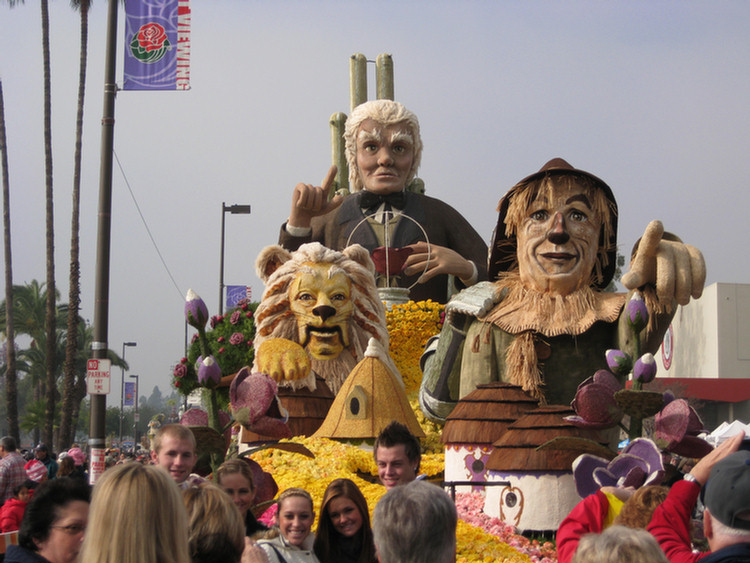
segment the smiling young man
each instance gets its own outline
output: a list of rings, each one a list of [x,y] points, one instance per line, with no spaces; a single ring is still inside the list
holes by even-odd
[[[389,490],[397,486],[414,481],[417,477],[421,460],[421,448],[418,440],[408,429],[405,425],[393,421],[381,431],[374,444],[373,453],[381,483]]]
[[[151,456],[152,462],[166,471],[182,489],[203,481],[199,475],[190,474],[197,460],[195,437],[189,428],[180,424],[168,424],[158,429],[152,444]]]
[[[370,252],[386,243],[392,248],[411,247],[412,253],[407,259],[402,273],[389,281],[402,287],[411,287],[411,298],[415,301],[430,299],[444,304],[450,293],[486,278],[487,246],[475,230],[456,210],[439,200],[411,191],[407,188],[415,177],[421,160],[422,144],[417,117],[400,103],[389,100],[374,100],[362,104],[353,110],[346,123],[345,138],[351,197],[327,199],[337,171],[333,165],[320,187],[300,182],[294,189],[290,214],[280,233],[279,244],[292,251],[305,243],[316,241],[333,250],[341,250],[350,244],[361,244]],[[449,275],[454,276],[454,287],[449,287]],[[428,256],[425,232],[431,246]],[[402,213],[419,224],[402,218]]]

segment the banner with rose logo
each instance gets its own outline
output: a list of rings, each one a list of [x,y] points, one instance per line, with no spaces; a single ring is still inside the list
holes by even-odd
[[[124,81],[123,88],[127,90],[190,90],[190,11],[189,0],[126,0]]]

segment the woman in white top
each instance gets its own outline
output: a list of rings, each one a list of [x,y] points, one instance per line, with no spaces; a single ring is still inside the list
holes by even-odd
[[[281,493],[277,500],[277,509],[274,528],[266,535],[266,539],[258,541],[258,545],[265,551],[268,557],[269,563],[320,563],[313,550],[314,536],[311,531],[315,516],[312,498],[308,492],[299,488],[290,488]]]

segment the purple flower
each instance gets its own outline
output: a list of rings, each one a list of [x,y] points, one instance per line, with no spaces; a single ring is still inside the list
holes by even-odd
[[[281,404],[277,396],[277,387],[276,382],[263,373],[251,373],[250,368],[244,366],[234,378],[229,389],[230,406],[235,420],[250,430],[257,433],[278,438],[291,437],[291,432],[287,426],[288,414]]]
[[[582,428],[599,429],[609,428],[615,425],[621,420],[623,413],[613,395],[623,387],[613,374],[606,370],[599,370],[591,377],[582,382],[578,387],[575,397],[571,405],[578,415],[564,418],[575,425]]]
[[[208,413],[201,408],[193,406],[188,409],[182,416],[179,423],[186,426],[209,426],[209,420]],[[222,427],[226,427],[231,421],[231,417],[227,412],[220,410],[218,414],[219,422]],[[231,438],[231,428],[227,428],[223,434],[227,444]]]
[[[234,325],[238,324],[241,319],[242,313],[241,311],[236,311],[234,312],[233,312],[230,318],[230,322],[233,326]]]
[[[221,378],[221,369],[213,356],[209,356],[204,359],[201,355],[196,364],[196,369],[198,376],[198,381],[200,385],[211,388],[218,384]]]
[[[656,443],[664,449],[676,454],[686,457],[699,458],[710,452],[713,448],[704,440],[697,435],[705,430],[702,421],[695,410],[683,399],[675,399],[667,404],[660,412],[655,415],[654,428],[654,436]]]
[[[605,354],[608,366],[611,372],[619,376],[624,376],[630,373],[633,364],[630,355],[618,349],[608,349]]]
[[[185,314],[188,324],[198,329],[204,328],[208,319],[208,310],[206,305],[202,299],[191,289],[189,289],[186,296]]]
[[[620,454],[610,461],[600,457],[589,454],[582,454],[573,463],[573,471],[578,493],[583,499],[604,486],[639,488],[646,485],[657,484],[663,479],[665,473],[661,454],[657,446],[651,440],[644,438],[637,438],[629,443]]]
[[[184,377],[187,373],[187,366],[183,364],[179,364],[174,367],[173,373],[174,377],[179,378],[180,378]]]
[[[236,332],[231,335],[229,339],[229,343],[236,346],[245,341],[244,336],[241,332]]]
[[[649,319],[649,313],[645,303],[640,293],[638,292],[634,292],[626,307],[626,314],[630,325],[636,333],[640,332],[647,326]]]
[[[646,353],[637,360],[636,361],[633,370],[633,376],[634,380],[643,383],[650,383],[655,377],[657,370],[657,365],[654,356],[650,353]]]

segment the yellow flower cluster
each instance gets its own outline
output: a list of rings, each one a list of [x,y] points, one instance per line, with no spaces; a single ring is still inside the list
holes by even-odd
[[[360,477],[358,473],[366,475],[377,475],[372,453],[359,448],[328,439],[298,436],[281,442],[291,442],[302,444],[316,456],[312,459],[301,454],[275,449],[266,449],[255,454],[251,457],[260,464],[263,469],[272,474],[281,491],[291,487],[302,487],[313,496],[316,506],[320,506],[327,485],[335,478],[344,477],[353,480],[362,491],[371,509],[384,492],[384,487],[371,483]]]
[[[416,416],[417,420],[425,434],[425,438],[420,440],[423,454],[439,454],[444,458],[444,446],[441,439],[442,431],[442,427],[426,418],[419,406],[417,397],[410,399],[410,405]]]
[[[301,454],[272,448],[261,450],[251,456],[262,468],[273,475],[281,491],[291,487],[301,487],[308,491],[313,497],[316,510],[320,507],[326,487],[334,478],[348,478],[355,482],[366,498],[371,516],[376,504],[385,493],[385,488],[378,484],[370,482],[359,475],[378,475],[372,453],[358,447],[323,438],[300,437],[281,441],[302,444],[316,456],[312,459]],[[495,561],[513,563],[530,561],[528,557],[480,529],[459,520],[457,532],[457,563]],[[437,475],[443,471],[444,462],[442,453],[423,455],[420,471],[429,475]]]
[[[457,552],[456,563],[480,562],[485,563],[529,563],[531,560],[528,555],[521,553],[506,543],[500,541],[496,537],[459,519],[456,533],[457,539]]]
[[[419,360],[428,339],[439,333],[442,327],[442,314],[445,306],[430,300],[417,302],[412,301],[399,305],[394,305],[386,311],[386,319],[390,340],[390,354],[401,374],[405,383],[407,395],[415,394],[420,386],[422,374],[419,365]]]

